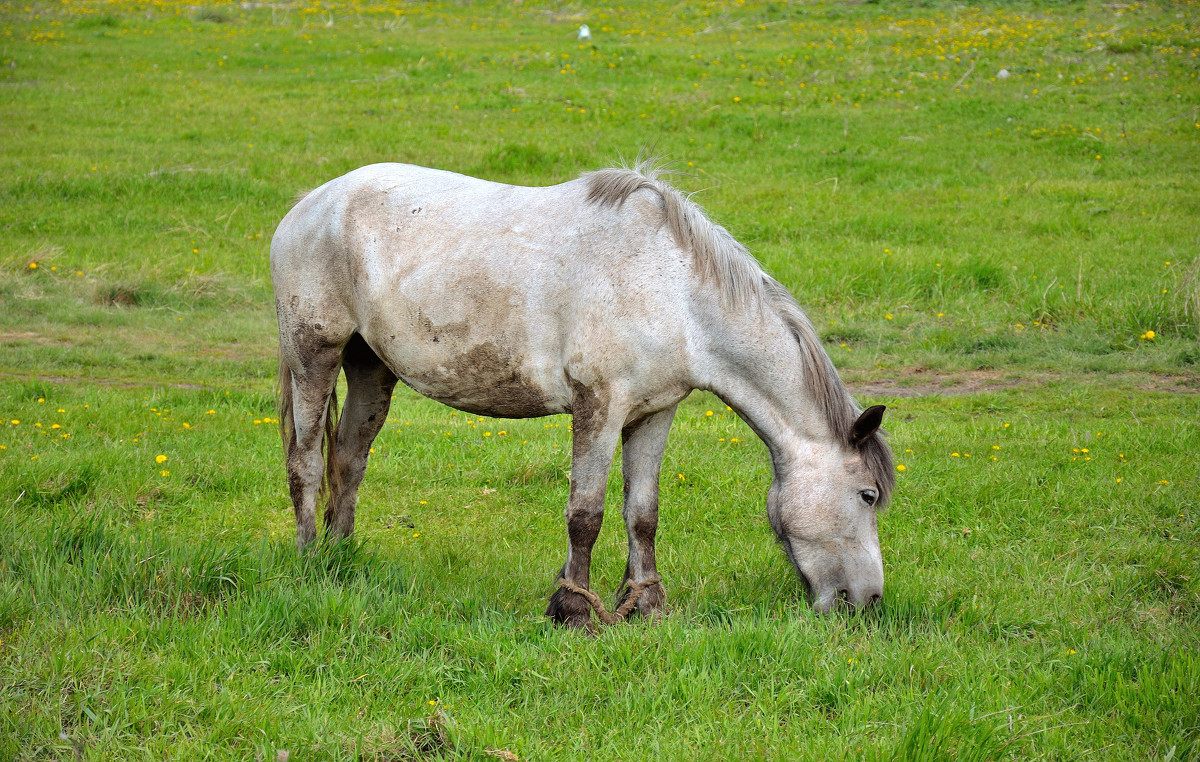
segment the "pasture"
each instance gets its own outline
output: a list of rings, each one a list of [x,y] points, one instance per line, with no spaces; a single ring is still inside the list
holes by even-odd
[[[541,2],[406,4],[308,1],[204,5],[167,0],[0,3],[0,758],[9,759],[1080,759],[1200,758],[1200,536],[1200,6],[1192,2],[1132,3],[650,3],[597,7]],[[863,617],[814,615],[764,516],[770,464],[756,436],[714,396],[696,393],[681,405],[664,459],[658,555],[671,613],[658,625],[636,620],[589,637],[553,627],[541,616],[565,550],[563,518],[570,464],[569,417],[506,421],[453,412],[400,386],[361,490],[356,541],[298,556],[275,417],[275,324],[266,260],[271,233],[298,193],[365,163],[402,160],[519,184],[553,184],[633,156],[645,145],[674,162],[679,185],[800,299],[860,404],[882,403],[899,473],[896,497],[879,522],[887,578],[882,608]],[[591,584],[610,601],[625,564],[619,473],[614,469]]]

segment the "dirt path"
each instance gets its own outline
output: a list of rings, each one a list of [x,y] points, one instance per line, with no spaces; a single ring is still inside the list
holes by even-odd
[[[954,396],[1014,389],[1037,390],[1048,383],[1073,377],[1087,384],[1101,383],[1112,386],[1130,386],[1139,390],[1191,394],[1200,394],[1200,374],[1176,375],[1136,372],[1112,374],[1082,373],[1059,374],[1041,371],[1009,371],[987,370],[955,371],[935,371],[918,366],[891,372],[887,375],[880,370],[842,372],[843,379],[855,397],[893,397]]]

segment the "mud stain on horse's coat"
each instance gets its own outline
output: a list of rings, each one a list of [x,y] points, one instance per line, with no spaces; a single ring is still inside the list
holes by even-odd
[[[511,355],[495,343],[488,341],[474,346],[465,352],[454,356],[434,369],[417,374],[409,373],[402,379],[418,391],[463,411],[492,417],[523,418],[543,416],[557,411],[551,409],[550,402],[542,391],[523,371],[523,358]],[[426,389],[435,390],[431,395]]]

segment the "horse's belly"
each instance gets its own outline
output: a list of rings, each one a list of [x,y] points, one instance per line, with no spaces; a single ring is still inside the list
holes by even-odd
[[[426,338],[428,345],[422,346],[414,336],[408,346],[390,346],[376,350],[401,380],[420,394],[460,410],[482,415],[510,418],[528,418],[567,412],[570,406],[568,387],[554,379],[562,373],[519,353],[519,348],[502,346],[493,341],[484,341],[468,346]]]

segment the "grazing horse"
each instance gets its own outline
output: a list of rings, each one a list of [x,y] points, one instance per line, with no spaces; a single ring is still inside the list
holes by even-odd
[[[714,392],[745,420],[769,449],[774,477],[767,496],[768,519],[817,610],[873,604],[882,596],[883,570],[876,519],[894,485],[892,455],[879,430],[884,408],[857,409],[797,301],[729,234],[643,162],[633,169],[603,169],[552,187],[514,187],[414,165],[376,164],[350,172],[305,195],[283,219],[272,239],[270,261],[280,336],[280,419],[300,547],[314,540],[318,494],[326,492],[325,527],[330,538],[345,538],[353,532],[356,500],[372,443],[384,423],[396,381],[459,410],[495,417],[524,418],[569,413],[573,416],[572,463],[566,517],[569,550],[546,615],[571,627],[590,627],[590,560],[603,515],[607,479],[618,440],[623,442],[624,506],[629,552],[623,587],[624,609],[654,615],[665,605],[654,556],[661,460],[677,404],[695,388]],[[347,398],[338,418],[335,385],[340,369],[346,374]]]

